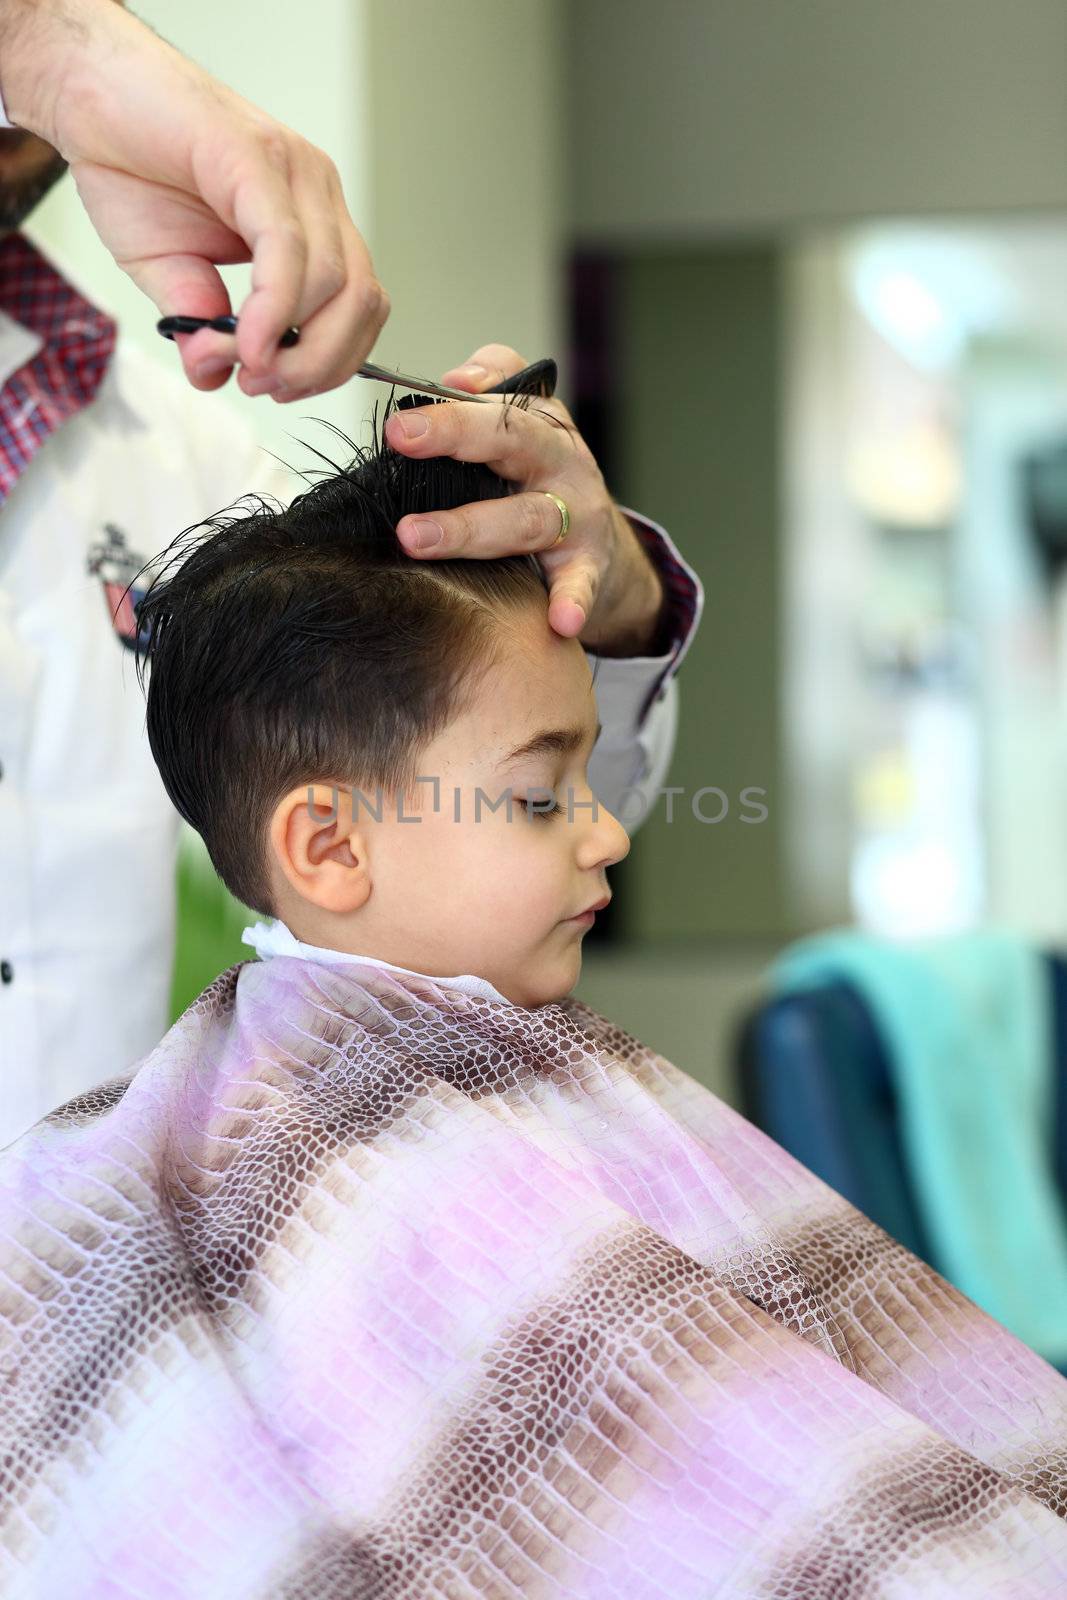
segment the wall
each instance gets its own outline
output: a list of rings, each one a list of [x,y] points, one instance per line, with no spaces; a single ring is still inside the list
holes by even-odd
[[[781,290],[777,250],[767,245],[710,251],[634,254],[621,263],[620,454],[618,497],[663,523],[700,574],[706,591],[705,618],[683,666],[678,743],[669,782],[686,789],[669,824],[663,799],[650,814],[627,861],[625,928],[652,938],[776,936],[789,921],[782,857],[779,565]],[[691,814],[691,795],[704,786],[719,786],[730,799],[730,811],[721,823],[700,823]],[[740,822],[740,794],[746,786],[765,788],[770,816],[760,824]],[[701,802],[706,816],[716,816],[722,804],[712,795]]]
[[[642,0],[571,0],[568,51],[574,109],[572,221],[582,239],[689,239],[790,223],[905,212],[1009,210],[1067,205],[1067,98],[1062,87],[1067,50],[1067,8],[1058,0],[721,0],[670,0],[655,7]]]
[[[853,772],[871,705],[860,695],[855,614],[869,579],[867,564],[870,536],[846,490],[843,458],[850,432],[850,342],[857,338],[856,316],[845,289],[841,235],[813,232],[783,252],[783,363],[780,375],[784,434],[779,588],[783,596],[781,701],[785,790],[784,853],[791,895],[801,921],[815,927],[851,921],[849,878],[854,841]]]
[[[988,335],[970,342],[960,372],[964,402],[965,493],[954,541],[962,614],[973,632],[982,716],[989,917],[1046,942],[1067,946],[1067,830],[1063,827],[1067,794],[1067,739],[1064,728],[1064,657],[1062,573],[1057,605],[1025,522],[1019,460],[1031,450],[1061,441],[1067,433],[1067,362],[1045,342],[1008,335]]]
[[[809,626],[852,576],[848,509],[826,494],[826,465],[842,447],[830,417],[839,337],[817,227],[870,216],[1012,212],[1067,206],[1067,97],[1063,90],[1067,12],[1060,0],[803,0],[675,0],[656,8],[631,0],[575,0],[566,11],[571,102],[570,217],[575,237],[589,248],[617,250],[632,286],[626,408],[637,472],[634,503],[671,517],[709,589],[703,634],[683,670],[679,754],[672,780],[680,783],[700,769],[741,771],[743,753],[783,782],[784,839],[751,830],[765,850],[707,844],[696,863],[698,895],[686,897],[685,832],[662,828],[634,848],[642,927],[742,932],[837,920],[847,914],[848,764],[856,733],[844,709],[836,724],[821,714],[840,676],[847,639],[839,632],[821,653],[817,670],[797,671],[796,626]],[[761,278],[732,280],[729,263],[771,237],[782,248],[784,308],[768,295],[765,331],[747,316]],[[791,550],[781,531],[820,496],[821,559]],[[778,461],[772,391],[790,408],[789,458]],[[672,375],[672,431],[656,417],[665,367]],[[741,464],[783,476],[784,509],[775,504],[773,477],[754,483]],[[720,495],[721,519],[698,525],[711,489]],[[650,911],[658,882],[672,889],[669,910]],[[799,598],[792,621],[781,616],[785,588]],[[781,655],[779,681],[769,676],[774,655]],[[735,465],[723,468],[726,440]],[[737,363],[754,363],[742,380]]]
[[[440,0],[369,0],[367,77],[371,123],[370,178],[374,200],[376,265],[393,301],[393,314],[380,342],[384,364],[435,377],[487,341],[509,344],[529,360],[561,353],[561,254],[564,224],[563,105],[561,100],[559,0],[537,0],[537,4],[476,0],[441,5]]]

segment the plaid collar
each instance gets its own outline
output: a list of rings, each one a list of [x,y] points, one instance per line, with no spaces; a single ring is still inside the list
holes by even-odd
[[[14,233],[0,240],[0,310],[42,341],[38,352],[7,379],[0,390],[0,501],[6,498],[29,462],[51,434],[93,399],[108,368],[118,332],[114,320],[94,307],[74,289],[23,235]]]

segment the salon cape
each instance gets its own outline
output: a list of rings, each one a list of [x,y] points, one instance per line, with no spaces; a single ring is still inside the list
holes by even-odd
[[[95,400],[44,443],[0,510],[0,1026],[0,1147],[59,1103],[145,1055],[166,1031],[174,947],[176,858],[180,824],[151,758],[134,658],[114,627],[101,575],[89,572],[91,552],[115,531],[139,561],[148,560],[188,527],[252,490],[287,499],[296,481],[258,447],[244,420],[221,399],[194,393],[185,382],[121,340]],[[677,717],[675,675],[697,624],[703,599],[698,579],[660,528],[632,517],[658,565],[684,567],[698,591],[692,623],[667,656],[594,660],[602,734],[589,765],[590,785],[609,809],[630,783],[653,798],[671,757]],[[0,315],[0,384],[40,348],[36,336]],[[628,827],[645,814],[639,794],[625,810]]]
[[[261,956],[217,978],[138,1069],[55,1111],[0,1156],[0,1592],[14,1600],[459,1600],[835,1600],[846,1594],[870,1600],[1060,1600],[1067,1591],[1067,1381],[700,1084],[575,999],[530,1009],[510,1004],[478,978],[435,979],[380,961],[300,945],[277,924],[248,931]]]

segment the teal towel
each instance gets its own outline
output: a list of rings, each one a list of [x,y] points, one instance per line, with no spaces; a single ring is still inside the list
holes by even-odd
[[[845,930],[805,939],[784,953],[770,970],[776,993],[808,988],[838,978],[852,982],[866,999],[889,1053],[900,1105],[905,1157],[941,1272],[965,1294],[1056,1367],[1067,1363],[1067,1215],[1053,1175],[1051,1024],[1047,969],[1040,954],[1013,935],[999,930],[897,944]]]

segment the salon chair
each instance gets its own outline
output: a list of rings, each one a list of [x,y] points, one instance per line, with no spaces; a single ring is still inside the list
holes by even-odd
[[[738,1037],[737,1070],[741,1113],[915,1254],[934,1266],[926,1227],[905,1164],[893,1078],[887,1054],[873,1018],[858,989],[843,980],[766,1001],[744,1020]],[[1067,961],[1055,955],[1045,955],[1051,995],[1054,1093],[1053,1132],[1054,1171],[1062,1193],[1067,1197]]]

